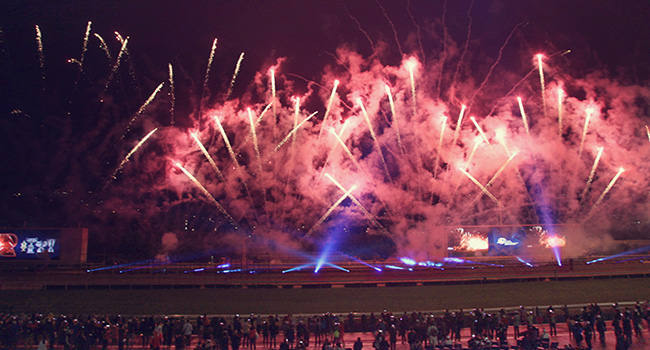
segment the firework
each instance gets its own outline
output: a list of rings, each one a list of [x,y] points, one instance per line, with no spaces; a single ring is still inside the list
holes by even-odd
[[[563,125],[563,99],[564,93],[562,89],[558,89],[558,93],[557,91],[558,97],[558,118],[559,136],[562,137]]]
[[[273,116],[273,130],[274,140],[278,139],[277,138],[277,130],[276,125],[277,121],[276,102],[276,90],[275,71],[274,69],[270,69],[269,74],[270,72],[271,82],[271,94],[272,98],[271,101]]]
[[[396,132],[396,139],[397,137],[398,146],[402,155],[404,154],[404,148],[402,144],[399,128],[399,124],[394,102],[390,87],[387,85],[385,85],[386,94],[387,94],[391,111],[391,113],[393,120],[393,125],[395,126]]]
[[[122,134],[122,138],[124,138],[127,133],[130,132],[130,129],[132,125],[138,117],[140,115],[144,112],[146,108],[152,101],[156,96],[158,92],[163,88],[164,82],[161,82],[158,86],[150,96],[140,108],[138,111],[130,121],[126,127],[126,131]]]
[[[100,42],[100,47],[105,54],[109,61],[112,61],[113,59],[109,49],[105,41],[102,36],[101,37],[98,33],[94,33],[94,35]]]
[[[127,46],[129,38],[128,36],[127,38],[121,41],[122,45],[111,71],[104,88],[104,93],[107,91],[110,84],[118,70],[123,56],[126,51]],[[119,38],[121,39],[121,35]]]
[[[214,56],[217,46],[217,38],[215,38],[212,45],[208,61],[204,78],[203,83],[203,87],[201,96],[201,100],[199,103],[199,107],[198,116],[200,117],[201,115],[203,99],[205,100],[208,89],[208,85],[211,68],[213,62]]]
[[[447,116],[443,116],[441,119],[441,129],[439,139],[438,147],[436,153],[436,157],[434,165],[434,179],[437,178],[437,173],[440,156],[440,154],[442,147],[444,136],[444,134],[446,127]]]
[[[326,212],[303,237],[301,240],[304,240],[310,236],[327,218],[340,204],[344,200],[356,189],[356,185],[354,185],[340,197]]]
[[[374,130],[368,114],[362,102],[361,98],[357,98],[357,102],[360,107],[369,129],[372,138],[374,142],[381,160],[386,175],[392,183],[392,179],[389,171],[378,140]]]
[[[470,174],[461,167],[459,167],[459,170],[475,184],[480,188],[483,193],[484,193],[498,205],[502,208],[503,206],[499,200],[493,195],[477,180]]]
[[[605,189],[594,204],[586,216],[585,217],[584,221],[585,220],[590,217],[593,212],[601,203],[607,194],[621,175],[625,170],[621,167]]]
[[[228,151],[229,154],[234,164],[236,169],[239,170],[240,166],[235,153],[232,147],[228,137],[221,123],[220,118],[219,116],[214,116],[214,118],[213,118],[216,123],[221,134]]]
[[[581,198],[580,204],[582,205],[593,181],[595,173],[597,168],[604,149],[604,147],[599,147],[598,149],[598,153],[595,159],[590,172],[585,188],[582,193]]]
[[[390,236],[390,234],[377,220],[357,199],[355,196],[350,193],[349,196],[350,198],[368,218],[377,227],[386,235]],[[330,174],[326,173],[325,176],[337,186],[342,192],[346,193],[348,192],[337,180],[333,178]]]
[[[359,171],[363,171],[360,165],[350,150],[340,137],[333,129],[330,129],[330,131],[335,138],[344,149],[346,153],[355,166]]]
[[[318,139],[320,139],[324,126],[325,128],[327,118],[331,110],[332,104],[336,95],[336,91],[339,84],[339,80],[337,78],[334,82],[334,84],[327,106],[326,111],[324,115],[318,137]]]
[[[527,118],[522,101],[521,97],[517,97],[518,105],[519,105],[520,113],[522,118],[526,133],[528,136],[530,135],[528,123]]]
[[[328,153],[327,157],[323,166],[319,174],[318,178],[319,182],[324,173],[326,169],[332,154],[336,148],[336,142],[332,147]],[[330,128],[330,132],[334,134],[336,139],[337,137],[340,142],[338,143],[342,143],[340,139],[344,132],[348,123],[344,122],[343,126],[342,126],[340,131],[337,136],[335,129],[334,131],[334,128]]]
[[[233,87],[240,69],[241,63],[243,60],[244,56],[244,52],[242,52],[239,57],[238,61],[237,61],[234,73],[229,86],[228,91],[226,95],[226,99],[227,101],[230,97],[232,93]]]
[[[132,155],[157,131],[157,128],[155,128],[146,135],[126,156],[121,162],[118,166],[110,178],[115,179],[117,178],[117,173],[122,170],[124,166],[129,160]]]
[[[455,130],[454,129],[454,134],[453,138],[452,145],[456,145],[460,131],[464,114],[466,109],[466,105],[463,104],[461,107],[461,111],[460,111]]]
[[[295,101],[294,110],[293,129],[297,128],[300,111],[300,97],[297,97],[293,100]],[[296,133],[293,133],[292,138],[292,142],[291,146],[293,151],[295,145],[296,139]]]
[[[256,129],[254,120],[253,113],[250,108],[247,108],[247,112],[251,129],[251,135],[253,139],[253,142],[256,156],[258,160],[259,172],[259,176],[262,176],[262,161],[259,147],[258,142]]]
[[[214,161],[212,157],[204,146],[203,144],[198,137],[196,133],[191,133],[192,138],[193,138],[199,147],[202,152],[208,160],[218,177],[220,181],[226,183],[226,180],[217,165]]]
[[[213,204],[218,208],[218,210],[228,218],[232,224],[234,224],[236,229],[240,226],[237,222],[226,210],[210,193],[192,174],[183,167],[180,163],[176,162],[174,165],[179,169],[196,185]]]
[[[44,82],[45,80],[44,59],[43,47],[42,36],[40,29],[38,25],[35,26],[35,27],[38,52],[39,63],[41,71],[41,78],[43,82],[43,91],[45,88]]]
[[[569,223],[576,220],[575,202],[581,201],[578,214],[600,210],[621,173],[617,174],[589,211],[595,179],[603,151],[600,147],[592,166],[590,156],[576,159],[575,149],[580,138],[580,154],[601,141],[611,153],[626,163],[647,137],[637,130],[630,132],[626,125],[645,125],[637,119],[621,121],[622,116],[634,115],[621,107],[631,104],[632,88],[617,95],[589,77],[567,83],[567,93],[559,88],[562,82],[548,80],[557,94],[558,127],[553,120],[535,119],[534,113],[546,112],[546,101],[528,97],[525,112],[522,98],[517,98],[521,122],[512,109],[516,91],[545,92],[543,65],[553,63],[540,57],[519,76],[504,73],[505,95],[492,82],[505,43],[491,67],[482,81],[462,58],[469,49],[443,57],[447,68],[458,62],[458,74],[442,72],[440,62],[426,62],[404,55],[396,66],[380,49],[368,58],[356,52],[340,50],[334,56],[340,66],[327,66],[320,77],[288,75],[301,78],[305,84],[287,79],[279,68],[285,58],[280,58],[267,70],[258,72],[240,97],[232,90],[245,71],[242,52],[233,71],[216,74],[215,38],[206,69],[197,76],[179,78],[178,71],[189,72],[182,61],[167,63],[168,75],[135,114],[122,118],[125,111],[142,102],[139,89],[104,91],[111,103],[72,106],[71,112],[88,111],[98,118],[93,133],[69,135],[82,137],[79,149],[99,150],[96,145],[112,145],[128,120],[126,134],[134,131],[141,114],[147,113],[146,125],[168,125],[154,153],[137,158],[143,176],[113,183],[119,199],[138,195],[136,184],[152,181],[152,188],[160,189],[161,206],[149,209],[152,216],[175,210],[178,215],[198,215],[191,220],[213,222],[215,211],[184,213],[193,195],[199,197],[198,203],[213,202],[222,207],[216,215],[222,223],[235,220],[226,211],[233,213],[248,236],[265,222],[269,229],[255,233],[280,244],[297,238],[281,232],[307,232],[304,238],[325,237],[330,227],[347,227],[350,241],[359,231],[389,237],[400,254],[409,251],[424,255],[438,239],[437,225],[539,225],[538,213],[548,209],[553,218],[543,217],[545,223]],[[116,34],[122,49],[112,58],[100,35],[96,34],[101,46],[89,48],[84,60],[71,59],[72,69],[96,67],[90,59],[97,58],[110,64],[101,80],[107,88],[121,76],[120,65],[134,63],[127,55],[133,41]],[[197,166],[190,169],[202,183],[178,166],[194,184],[155,177],[155,169],[170,157]],[[167,97],[171,102],[169,123],[164,115],[148,118],[153,104]],[[610,108],[602,124],[589,121],[596,110],[584,109],[600,105]],[[364,182],[363,193],[345,187],[334,178]],[[225,77],[223,94],[211,91],[216,76]],[[625,145],[616,143],[610,130],[624,131]],[[623,185],[644,184],[640,170]],[[325,111],[322,119],[309,115],[311,106]],[[579,178],[591,165],[591,171],[584,189]],[[113,180],[135,151],[134,147],[114,175]],[[446,128],[454,129],[453,140],[445,140]],[[224,234],[232,227],[207,226]],[[511,215],[504,224],[495,211]],[[465,121],[471,110],[475,111],[471,127]],[[323,174],[337,187],[320,183]],[[107,126],[120,119],[125,121],[109,131]],[[164,97],[158,94],[167,82],[170,87]],[[214,123],[200,112],[218,115]],[[327,245],[317,240],[303,248]],[[455,125],[449,113],[459,111]],[[187,89],[175,83],[198,84]],[[95,119],[86,119],[87,126],[94,127]],[[539,72],[541,81],[538,86],[534,75]],[[91,84],[78,84],[90,92]],[[551,247],[560,245],[549,237]],[[191,113],[178,113],[181,106]],[[17,108],[11,115],[23,115]],[[561,138],[547,137],[559,132]],[[617,92],[628,87],[616,86]],[[96,77],[102,69],[92,71]],[[431,229],[431,235],[421,235]]]
[[[79,66],[80,70],[83,70],[83,65],[85,57],[85,55],[87,51],[88,42],[91,29],[91,26],[92,22],[88,21],[86,30],[83,42],[83,46],[80,60],[80,64]]]
[[[407,68],[408,66],[411,88],[411,92],[413,108],[413,114],[414,118],[416,117],[417,113],[417,108],[416,89],[414,75],[414,70],[417,65],[417,61],[413,58],[407,62]]]
[[[486,135],[481,127],[473,116],[470,117],[470,118],[481,136],[486,144],[490,144],[490,143]]]
[[[472,251],[487,250],[489,247],[489,245],[487,237],[482,237],[481,235],[468,232],[464,232],[461,236],[460,242],[458,246],[454,247],[454,250],[465,251]]]
[[[290,138],[298,131],[303,124],[309,120],[319,112],[316,111],[311,114],[306,118],[296,125],[285,137],[274,149],[273,153],[277,152],[289,139]]]
[[[584,147],[584,143],[588,129],[589,124],[591,116],[593,112],[592,108],[587,108],[586,112],[586,116],[582,134],[578,155],[581,156]]]
[[[474,143],[474,145],[470,154],[467,161],[463,167],[463,170],[467,170],[469,167],[471,163],[475,153],[478,148],[482,143],[483,142],[482,138],[478,137],[477,137]],[[454,197],[460,187],[461,181],[464,177],[458,177],[458,179],[451,196],[449,202],[453,202]]]
[[[541,93],[543,104],[543,108],[544,116],[546,119],[547,115],[546,99],[545,92],[545,83],[544,76],[542,58],[545,57],[541,54],[537,54],[536,56],[538,65],[539,78],[540,78]]]
[[[170,109],[170,123],[173,127],[174,123],[174,119],[175,99],[175,88],[174,83],[173,68],[171,63],[169,63],[168,66],[169,78],[170,90],[169,95],[171,100]]]
[[[508,165],[514,158],[517,154],[518,153],[515,153],[509,156],[509,157],[488,182],[484,187],[487,190],[494,182],[506,168]],[[485,192],[482,192],[476,196],[472,202],[473,203],[479,200]]]

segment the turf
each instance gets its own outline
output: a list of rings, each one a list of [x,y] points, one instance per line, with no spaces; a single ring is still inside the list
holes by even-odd
[[[386,310],[397,312],[419,310],[425,311],[479,307],[488,308],[527,306],[537,306],[646,300],[650,300],[650,278],[619,278],[569,281],[520,282],[461,285],[355,288],[285,289],[172,289],[150,290],[50,290],[28,291],[0,291],[0,312],[31,312],[122,314],[241,314],[254,313],[258,314],[375,312]]]

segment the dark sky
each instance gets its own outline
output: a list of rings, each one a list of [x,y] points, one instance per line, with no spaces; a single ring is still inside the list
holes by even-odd
[[[258,70],[268,67],[279,57],[287,57],[285,70],[316,81],[327,65],[336,65],[332,55],[339,46],[346,45],[367,57],[372,54],[371,45],[384,48],[378,55],[383,64],[398,65],[401,59],[399,47],[405,55],[421,55],[418,41],[428,62],[438,60],[442,51],[443,13],[450,41],[461,48],[471,27],[468,66],[488,58],[492,62],[509,34],[518,26],[504,52],[501,63],[519,74],[531,70],[533,54],[572,50],[563,63],[565,69],[580,77],[597,70],[630,84],[647,85],[650,77],[650,1],[519,1],[466,1],[393,0],[315,1],[42,1],[5,0],[0,3],[0,135],[3,154],[0,164],[0,226],[93,226],[92,216],[75,216],[79,208],[60,211],[70,199],[62,199],[69,173],[89,172],[81,178],[93,177],[93,166],[77,161],[107,145],[89,144],[61,143],[61,139],[82,139],[93,130],[94,122],[85,117],[98,112],[97,97],[110,66],[91,33],[84,74],[79,78],[73,65],[65,63],[70,58],[80,59],[86,22],[92,21],[92,32],[103,36],[114,57],[120,48],[113,31],[129,38],[129,50],[133,67],[133,87],[110,97],[123,101],[114,107],[124,119],[132,115],[156,86],[167,78],[167,64],[172,62],[178,75],[178,114],[189,114],[194,107],[192,100],[201,85],[212,41],[218,39],[212,82],[218,90],[229,82],[235,62],[242,51],[246,55],[234,94],[241,96]],[[94,171],[114,169],[119,153],[104,150],[92,156],[97,162]],[[45,83],[41,81],[34,25],[39,26],[43,36]],[[84,190],[97,191],[103,180],[86,180]],[[76,193],[74,202],[89,201],[88,195]],[[72,113],[71,122],[65,122],[68,111]]]
[[[407,37],[417,30],[409,15],[409,1],[380,1],[350,1],[123,1],[101,2],[70,1],[42,2],[9,0],[0,5],[0,20],[13,61],[26,59],[33,47],[34,24],[38,24],[42,29],[47,59],[60,56],[78,57],[87,20],[93,21],[93,32],[99,33],[114,47],[113,30],[130,37],[132,51],[150,55],[151,62],[169,62],[176,59],[205,57],[214,37],[219,39],[219,56],[236,58],[239,52],[246,51],[250,67],[270,56],[287,56],[301,63],[296,63],[302,73],[313,70],[328,59],[323,52],[332,52],[343,43],[354,45],[361,51],[370,52],[369,44],[350,16],[354,16],[373,41],[384,40],[395,50],[395,39],[389,22],[382,12],[382,7],[394,25],[397,36],[408,54]],[[521,22],[529,23],[521,32],[521,41],[513,45],[527,45],[538,50],[573,49],[577,55],[599,61],[614,70],[624,66],[640,77],[647,77],[650,36],[650,4],[646,1],[448,1],[446,21],[451,37],[461,44],[466,36],[468,8],[472,5],[472,39],[487,47],[498,47],[511,29]],[[433,39],[426,33],[433,30],[431,24],[442,19],[444,2],[410,0],[410,9],[416,24],[421,27],[421,36],[429,55],[434,57],[438,38]]]

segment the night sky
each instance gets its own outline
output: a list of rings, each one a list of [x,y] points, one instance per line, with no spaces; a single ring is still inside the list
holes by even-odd
[[[25,1],[5,0],[0,5],[0,195],[0,227],[90,227],[90,259],[110,257],[145,258],[161,253],[189,254],[201,251],[227,255],[239,235],[259,230],[263,222],[284,234],[256,234],[265,245],[313,249],[324,241],[318,234],[306,247],[298,241],[341,194],[332,190],[314,190],[314,198],[329,198],[305,209],[314,211],[308,219],[294,208],[276,208],[262,220],[262,194],[266,201],[279,200],[274,185],[257,188],[253,149],[241,153],[248,175],[224,175],[238,187],[238,196],[217,185],[207,188],[238,222],[231,222],[190,185],[168,185],[183,174],[177,169],[172,173],[162,165],[170,153],[178,154],[181,132],[207,127],[206,122],[197,117],[199,110],[245,111],[245,107],[253,104],[258,115],[265,105],[267,70],[273,66],[281,67],[284,108],[291,112],[290,94],[308,96],[303,118],[314,111],[324,114],[332,76],[353,75],[351,52],[370,63],[362,67],[399,67],[408,56],[418,59],[423,76],[435,77],[441,59],[447,59],[442,82],[421,82],[423,96],[439,95],[454,122],[461,102],[473,95],[472,112],[478,116],[505,113],[490,102],[502,97],[535,66],[534,54],[550,54],[548,82],[572,76],[577,82],[565,83],[567,91],[577,102],[590,99],[590,91],[606,91],[604,78],[626,88],[632,96],[617,105],[616,90],[606,92],[614,97],[602,103],[602,115],[616,116],[634,106],[634,127],[648,125],[650,64],[650,1],[379,1]],[[608,208],[603,215],[626,224],[619,226],[601,225],[614,238],[648,238],[648,179],[640,167],[628,181],[625,193],[641,193],[615,208]],[[355,253],[388,255],[411,250],[417,241],[413,236],[388,239],[364,220],[330,219],[330,227],[341,220],[345,246],[365,246],[368,251]],[[450,216],[458,207],[432,208],[406,214],[404,223],[378,204],[384,200],[378,189],[361,200],[388,230],[419,231],[432,216]],[[553,216],[549,221],[566,222],[573,220],[561,209],[540,210],[563,202],[569,191],[559,185],[552,199],[516,216],[527,223]],[[152,129],[158,126],[161,141],[141,149],[151,158],[135,154],[113,181],[111,176],[129,150]],[[522,170],[528,193],[541,193],[553,176],[536,176],[545,167],[537,163],[530,176]],[[225,166],[229,156],[214,127],[204,135],[220,166]],[[349,143],[368,164],[375,153],[370,135],[359,136]],[[108,81],[121,45],[114,32],[128,38],[128,52],[112,80]],[[246,54],[229,100],[240,104],[221,108],[241,52]],[[174,66],[175,106],[172,128],[167,64]],[[283,191],[303,182],[296,174],[276,175]],[[219,39],[206,88],[202,88],[213,39]],[[68,59],[81,60],[87,21],[93,22],[82,68]],[[138,110],[161,82],[167,83],[153,102],[141,115]],[[456,68],[467,92],[452,93],[451,77]],[[481,94],[472,95],[499,56],[494,74]],[[348,198],[342,202],[343,216],[362,218]],[[635,142],[620,142],[618,159],[629,158]],[[534,75],[521,91],[540,96]],[[300,207],[309,195],[297,188],[292,206]],[[43,63],[41,68],[35,30],[37,24],[42,34]],[[225,126],[236,145],[242,143],[234,123]],[[421,201],[444,203],[446,193],[435,193]],[[411,185],[401,165],[388,171],[404,177],[404,189]],[[637,148],[638,162],[647,162],[648,148]],[[581,131],[576,127],[565,132],[566,143]],[[377,127],[383,135],[389,135],[391,120]],[[95,33],[104,39],[113,60],[108,58]],[[258,212],[239,210],[248,199]],[[616,171],[600,178],[600,192]],[[349,98],[341,103],[348,111],[355,102]],[[249,194],[242,184],[247,177],[252,182]],[[436,165],[418,167],[437,173]],[[318,134],[320,126],[314,122],[311,135]],[[594,158],[584,159],[586,172]],[[343,86],[341,94],[357,95]],[[435,128],[430,139],[437,140],[439,132]],[[398,74],[387,80],[397,85]],[[634,136],[646,137],[640,128]],[[470,224],[480,224],[480,214]],[[599,142],[608,139],[602,131]],[[387,154],[392,148],[384,140]],[[135,115],[138,120],[126,128]],[[204,162],[203,175],[210,167]]]

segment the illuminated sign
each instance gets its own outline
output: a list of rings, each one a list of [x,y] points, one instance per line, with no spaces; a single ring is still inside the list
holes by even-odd
[[[504,237],[499,237],[496,242],[496,244],[500,245],[509,246],[516,246],[520,244],[521,243],[517,241],[513,241]]]
[[[12,232],[0,232],[0,259],[8,258],[22,260],[49,259],[58,259],[60,254],[60,230],[17,230]]]
[[[16,247],[18,241],[18,237],[12,233],[0,233],[0,257],[16,257],[15,247]]]

